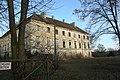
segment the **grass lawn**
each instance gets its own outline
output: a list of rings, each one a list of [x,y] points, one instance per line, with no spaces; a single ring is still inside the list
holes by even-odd
[[[120,57],[105,57],[101,58],[96,58],[86,59],[72,60],[68,60],[61,62],[61,65],[59,69],[51,76],[50,75],[50,80],[119,80],[120,78]]]
[[[60,66],[57,71],[53,74],[49,76],[49,80],[120,80],[120,56],[116,57],[108,57],[96,58],[84,59],[70,60],[62,61],[60,62]],[[12,77],[13,77],[11,72],[9,71],[5,72],[7,71],[0,71],[0,80],[13,80]],[[44,75],[43,78],[46,78],[46,75]],[[42,80],[48,80],[46,79],[39,79]],[[29,80],[33,80],[31,79],[26,79]],[[40,76],[42,76],[41,74]],[[38,78],[37,80],[39,80]]]

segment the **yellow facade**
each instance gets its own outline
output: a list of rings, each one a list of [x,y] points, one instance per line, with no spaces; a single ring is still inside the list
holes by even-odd
[[[50,53],[54,54],[54,25],[56,28],[56,44],[57,52],[59,52],[59,55],[64,57],[68,56],[75,57],[91,57],[90,44],[90,36],[89,34],[85,32],[81,32],[73,29],[73,30],[63,26],[55,25],[58,23],[54,24],[51,24],[44,21],[42,21],[34,19],[31,18],[29,22],[26,24],[25,37],[25,46],[26,50],[31,51],[32,55],[33,54],[37,51],[39,53],[43,51],[43,52],[47,54]],[[11,50],[10,49],[12,48],[6,49],[6,48],[10,47],[10,34],[9,34],[5,36],[0,38],[1,47],[0,45],[1,54],[7,52],[9,52],[9,54]],[[64,20],[62,21],[58,21],[63,24],[67,24],[68,26],[68,23],[65,23]],[[46,19],[45,15],[43,15],[45,20],[46,20]],[[53,19],[54,21],[53,15],[51,19]],[[76,27],[75,25],[73,28]]]

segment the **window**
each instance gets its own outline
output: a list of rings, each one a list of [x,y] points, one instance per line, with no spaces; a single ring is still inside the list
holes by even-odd
[[[8,52],[10,50],[9,46],[11,45],[8,43]]]
[[[59,43],[57,38],[56,40],[56,48],[60,47],[59,46]]]
[[[87,40],[89,40],[89,36],[87,36]]]
[[[71,40],[69,40],[69,48],[71,48]]]
[[[74,47],[77,48],[76,41],[74,41]]]
[[[91,56],[91,53],[89,51],[89,56]]]
[[[65,36],[65,31],[62,31],[62,35]]]
[[[81,43],[79,41],[79,48],[81,48]]]
[[[55,33],[58,34],[58,30],[56,28]]]
[[[69,32],[68,31],[68,36],[71,37],[71,33]]]
[[[40,44],[40,36],[36,36],[36,42],[35,47],[38,47]]]
[[[25,38],[25,45],[28,46],[29,44],[29,38],[27,38],[29,37]],[[36,41],[38,39],[36,36]]]
[[[84,47],[86,50],[86,43],[84,41]]]
[[[9,42],[7,45],[7,51],[9,51]]]
[[[74,34],[74,39],[76,36],[76,34]]]
[[[36,25],[36,31],[40,31],[40,26],[38,25]]]
[[[50,33],[50,29],[51,28],[47,27],[47,32]]]
[[[36,41],[39,41],[40,40],[40,36],[36,36]]]
[[[5,52],[6,50],[6,44],[5,46]]]
[[[88,42],[88,50],[90,48],[90,44]]]
[[[65,48],[65,40],[63,40],[63,48]]]
[[[47,47],[50,47],[50,38],[47,38]]]
[[[83,39],[85,39],[85,36],[83,36]]]
[[[80,38],[80,35],[78,35],[78,38]]]

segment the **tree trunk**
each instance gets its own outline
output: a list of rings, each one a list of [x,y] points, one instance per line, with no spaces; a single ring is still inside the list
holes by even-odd
[[[27,13],[29,0],[22,0],[21,3],[21,11],[20,20],[19,29],[18,42],[18,49],[19,59],[21,59],[21,60],[25,59],[26,54],[25,53],[25,28],[27,16]],[[20,67],[22,65],[24,69],[20,70],[23,72],[21,76],[22,76],[21,79],[24,79],[25,75],[24,71],[25,73],[25,62],[23,61],[22,60],[19,64]]]
[[[25,27],[27,15],[28,6],[29,0],[22,0],[21,5],[21,9],[20,22],[19,30],[18,43],[18,51],[19,57],[20,59],[24,59],[25,57],[25,44],[24,46],[25,40]]]
[[[12,59],[16,59],[17,57],[17,41],[16,28],[14,15],[14,11],[13,0],[7,0],[8,7],[9,17],[9,24],[11,35],[11,47]],[[12,69],[14,74],[14,78],[17,74],[15,74],[15,71],[17,67],[17,62],[13,62],[15,63],[12,63]],[[16,79],[15,78],[15,80],[16,80]]]

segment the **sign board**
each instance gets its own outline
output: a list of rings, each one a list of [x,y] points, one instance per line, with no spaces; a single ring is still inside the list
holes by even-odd
[[[11,68],[11,62],[0,62],[0,70],[10,70]]]

